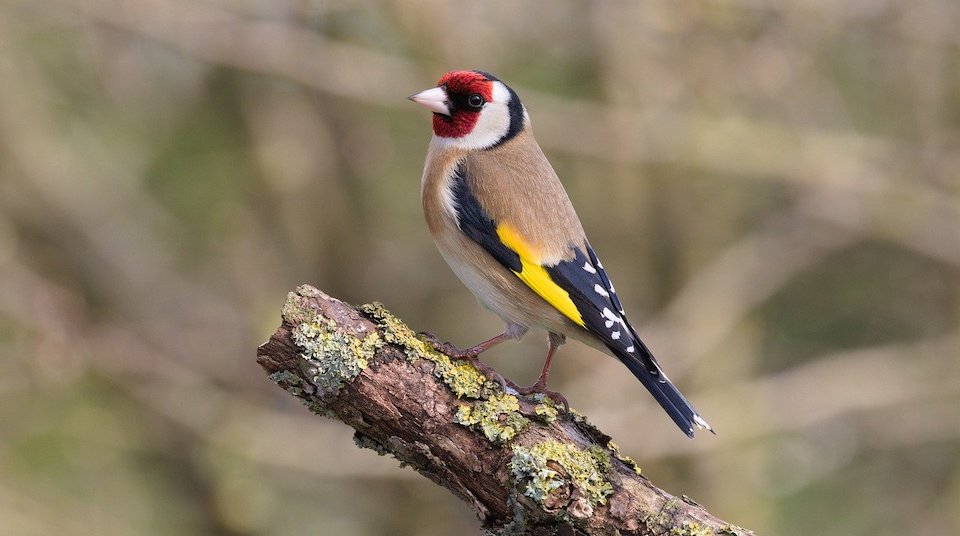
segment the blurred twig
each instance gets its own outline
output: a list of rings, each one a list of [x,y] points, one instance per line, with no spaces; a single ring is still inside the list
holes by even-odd
[[[923,148],[894,140],[852,132],[837,132],[739,116],[707,115],[671,109],[643,109],[545,94],[530,88],[516,86],[531,108],[539,142],[549,149],[615,162],[672,162],[682,158],[687,164],[742,179],[763,180],[773,177],[809,188],[866,196],[948,207],[940,211],[945,225],[956,224],[960,217],[953,206],[937,202],[942,193],[924,183],[898,178],[889,163],[917,159]],[[422,67],[401,56],[329,39],[293,21],[256,17],[225,5],[177,1],[61,0],[87,19],[124,30],[212,63],[294,80],[321,92],[364,103],[394,106],[439,73],[421,73]],[[925,170],[926,174],[945,179],[955,172],[949,163]],[[952,237],[955,251],[960,251],[960,238]]]
[[[414,64],[400,57],[389,55],[328,39],[289,20],[272,20],[247,16],[233,10],[206,3],[174,1],[119,2],[115,0],[68,2],[90,19],[147,37],[184,53],[210,62],[291,79],[335,96],[381,104],[394,104],[398,101],[397,88],[416,88],[423,82]]]

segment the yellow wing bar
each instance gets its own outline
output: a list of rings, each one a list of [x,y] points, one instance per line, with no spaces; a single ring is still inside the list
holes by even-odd
[[[540,256],[539,252],[523,239],[513,227],[507,224],[500,224],[496,229],[497,235],[502,243],[518,254],[521,262],[521,271],[513,271],[526,285],[572,321],[581,326],[585,326],[582,316],[570,297],[569,293],[557,284],[539,262]]]

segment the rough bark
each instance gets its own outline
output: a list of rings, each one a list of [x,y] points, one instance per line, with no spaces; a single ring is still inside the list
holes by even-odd
[[[257,360],[272,379],[316,413],[340,420],[354,429],[357,444],[397,458],[469,504],[490,534],[517,534],[746,535],[750,532],[719,519],[688,498],[671,496],[648,481],[630,459],[620,455],[611,439],[574,411],[564,415],[550,400],[517,398],[480,376],[472,366],[438,353],[377,303],[355,308],[306,285],[290,293],[283,310],[283,322],[268,342],[259,347]]]

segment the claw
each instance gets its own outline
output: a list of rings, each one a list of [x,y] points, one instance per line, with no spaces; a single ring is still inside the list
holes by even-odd
[[[425,342],[429,344],[435,349],[451,357],[458,359],[467,359],[471,357],[476,357],[475,355],[471,356],[468,351],[461,350],[461,349],[449,342],[439,340],[439,338],[432,334],[427,332],[419,332],[417,335]]]
[[[548,390],[544,384],[539,381],[538,382],[528,387],[517,388],[517,392],[522,395],[541,394],[548,397],[556,403],[563,406],[564,410],[564,413],[569,413],[570,407],[566,398],[559,392]]]
[[[466,349],[461,349],[451,343],[442,341],[433,334],[426,332],[419,332],[417,335],[425,342],[429,344],[439,351],[454,359],[467,361],[482,374],[490,380],[499,384],[504,392],[508,392],[508,384],[515,388],[517,387],[491,367],[480,361],[477,357],[482,350],[478,351],[478,346]]]

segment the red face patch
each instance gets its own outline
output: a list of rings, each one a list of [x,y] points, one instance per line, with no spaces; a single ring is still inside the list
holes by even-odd
[[[452,71],[443,75],[437,83],[438,86],[446,85],[448,92],[452,93],[463,94],[478,93],[482,95],[487,102],[492,100],[493,85],[491,81],[487,80],[485,76],[473,71]]]
[[[436,136],[451,138],[459,138],[471,133],[479,118],[480,112],[456,106],[456,102],[465,100],[470,94],[478,94],[482,96],[485,102],[491,102],[493,94],[493,83],[483,75],[472,71],[453,71],[447,73],[440,78],[437,85],[446,87],[446,91],[452,104],[450,116],[434,113],[433,118],[433,129]]]

